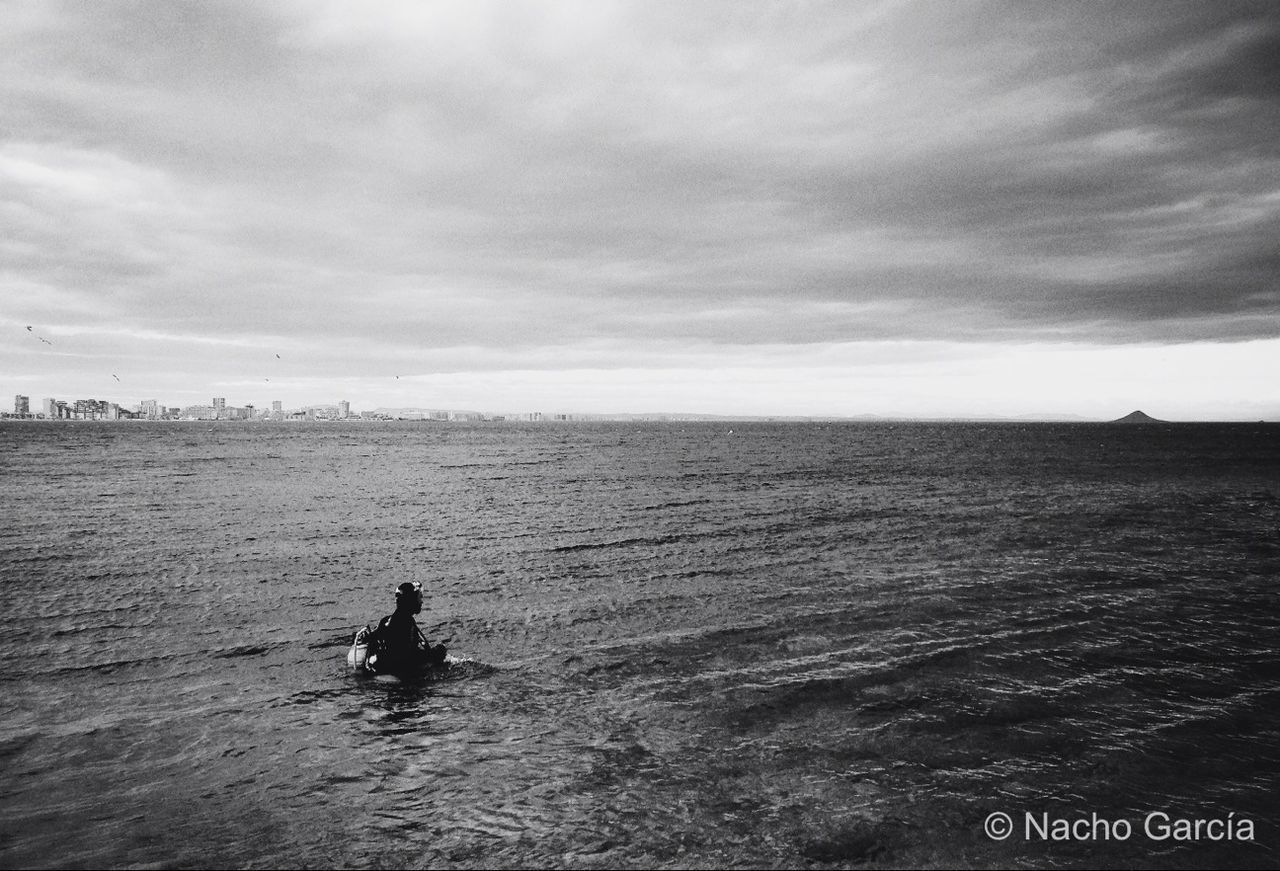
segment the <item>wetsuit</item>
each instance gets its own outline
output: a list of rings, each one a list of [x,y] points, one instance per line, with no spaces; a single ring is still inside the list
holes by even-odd
[[[423,668],[444,663],[446,652],[444,645],[428,645],[411,613],[398,610],[393,614],[383,618],[370,636],[370,652],[376,655],[376,660],[371,665],[376,671],[386,673]]]

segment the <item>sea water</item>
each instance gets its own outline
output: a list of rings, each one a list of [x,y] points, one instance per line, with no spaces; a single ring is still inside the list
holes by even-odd
[[[7,867],[237,866],[810,867],[988,866],[1277,867],[1280,781],[1280,426],[1264,425],[593,423],[0,423],[0,865]],[[351,674],[344,662],[353,631],[393,610],[393,586],[409,579],[424,583],[423,630],[460,659],[445,679],[403,684]],[[1153,813],[1171,820],[1220,820],[1219,837],[1163,838],[1144,827]]]

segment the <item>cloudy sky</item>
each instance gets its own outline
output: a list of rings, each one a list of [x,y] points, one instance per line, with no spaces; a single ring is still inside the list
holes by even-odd
[[[1060,414],[1113,418],[1138,408],[1167,419],[1280,419],[1280,6],[1268,3],[734,2],[163,3],[4,2],[0,46],[0,376],[5,393],[185,405],[224,395],[230,404],[308,403],[522,410],[922,416]]]

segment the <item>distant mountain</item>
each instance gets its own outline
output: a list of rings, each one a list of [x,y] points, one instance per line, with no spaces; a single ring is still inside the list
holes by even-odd
[[[1111,422],[1122,424],[1147,423],[1159,423],[1164,422],[1151,417],[1139,410],[1135,411],[1123,417]]]

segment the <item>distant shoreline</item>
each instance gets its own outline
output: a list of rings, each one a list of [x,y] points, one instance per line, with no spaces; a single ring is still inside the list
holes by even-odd
[[[23,417],[0,414],[0,423],[109,424],[164,424],[251,425],[348,424],[363,425],[393,423],[408,423],[442,425],[467,424],[504,424],[537,425],[612,423],[757,424],[850,424],[873,425],[925,424],[1092,425],[1121,426],[1125,428],[1207,424],[1274,424],[1280,421],[1261,419],[1232,419],[1177,421],[1164,420],[1130,421],[1110,419],[1063,418],[977,417],[916,418],[912,417],[860,417],[653,415],[565,415],[535,419],[501,416],[451,420],[434,418],[396,417],[327,419],[221,419],[65,418]]]

